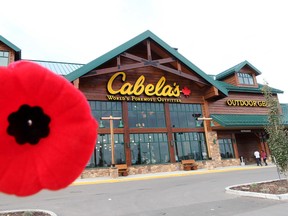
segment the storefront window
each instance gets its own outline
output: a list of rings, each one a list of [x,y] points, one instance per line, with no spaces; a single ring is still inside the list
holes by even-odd
[[[202,116],[202,112],[201,105],[199,104],[169,104],[170,114],[171,121],[172,127],[179,128],[194,128],[198,126],[197,123],[197,118],[201,116]]]
[[[167,134],[163,133],[152,133],[150,134],[130,134],[130,144],[132,165],[149,164],[155,164],[166,163],[170,161],[167,137]]]
[[[101,121],[101,117],[108,117],[111,115],[114,117],[122,117],[122,109],[121,102],[117,102],[95,101],[91,101],[91,100],[87,102],[89,102],[93,116],[98,120],[96,121],[100,122]],[[106,128],[110,128],[110,122],[105,120],[101,122],[104,127]],[[116,128],[120,125],[120,120],[113,120],[113,127]]]
[[[94,152],[87,165],[89,167],[110,167],[112,162],[111,158],[111,145],[110,134],[99,134],[97,140],[96,146]],[[114,134],[114,143],[115,159],[115,163],[118,164],[125,164],[126,162],[125,153],[125,149],[123,137],[123,134]]]
[[[231,139],[220,139],[218,140],[219,144],[220,151],[221,157],[222,159],[233,158],[235,158],[233,146],[232,141]]]
[[[174,143],[175,155],[176,161],[179,161],[189,159],[202,160],[206,160],[208,159],[207,154],[207,149],[205,140],[204,133],[198,133],[194,132],[192,133],[174,133],[173,137],[174,139]]]
[[[128,105],[129,126],[131,128],[162,128],[166,127],[164,108],[164,105],[161,103],[149,103],[129,102]]]
[[[8,66],[9,60],[9,52],[7,51],[1,51],[0,49],[0,66]]]

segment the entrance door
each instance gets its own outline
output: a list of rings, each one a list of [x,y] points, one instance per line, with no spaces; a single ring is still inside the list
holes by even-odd
[[[254,152],[255,150],[259,150],[259,140],[257,136],[253,133],[238,133],[240,134],[235,134],[236,141],[239,155],[240,158],[242,156],[244,159],[246,164],[250,164],[255,163]]]

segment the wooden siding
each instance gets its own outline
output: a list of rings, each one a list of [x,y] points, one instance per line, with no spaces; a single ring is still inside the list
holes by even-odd
[[[11,64],[10,63],[14,62],[15,58],[15,51],[0,41],[0,51],[9,51],[9,63],[7,64]]]
[[[233,74],[233,75],[226,77],[223,81],[230,84],[237,86],[238,84],[237,78],[236,74]]]
[[[256,78],[255,71],[249,67],[247,66],[243,67],[240,71],[240,73],[245,73],[250,74],[253,78],[254,81],[254,85],[250,85],[240,84],[238,78],[236,71],[234,74],[227,77],[222,80],[223,81],[230,84],[237,86],[247,87],[252,88],[250,87],[254,88],[253,87],[257,88],[258,86],[258,84]]]
[[[230,92],[228,97],[212,102],[209,103],[209,110],[210,114],[254,114],[265,115],[269,112],[267,107],[259,107],[239,106],[227,106],[226,101],[230,99],[237,100],[246,100],[261,101],[265,101],[263,94],[244,93],[240,93]]]
[[[181,93],[179,98],[182,103],[204,103],[203,95],[208,88],[201,88],[194,82],[187,79],[180,78],[176,75],[170,73],[150,66],[145,67],[124,71],[126,74],[126,82],[133,84],[141,75],[145,75],[145,85],[150,83],[155,85],[163,75],[166,79],[166,84],[173,86],[173,82],[180,86],[180,90],[185,87],[190,88],[191,92],[190,96],[186,97]],[[80,78],[79,88],[85,95],[89,100],[108,100],[107,97],[109,94],[106,86],[108,81],[113,74],[107,74],[103,75],[95,76],[84,78],[85,77]],[[124,84],[118,77],[114,83],[113,88],[118,89]],[[147,97],[149,96],[142,95],[138,97]],[[172,98],[178,99],[175,97],[169,97]],[[117,96],[122,96],[120,95],[114,95]]]

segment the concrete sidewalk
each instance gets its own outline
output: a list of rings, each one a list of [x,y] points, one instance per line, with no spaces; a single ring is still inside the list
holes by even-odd
[[[201,169],[188,171],[184,171],[162,172],[155,173],[141,174],[124,176],[120,176],[116,178],[106,177],[87,178],[81,179],[77,179],[71,184],[74,185],[82,185],[93,184],[114,183],[119,182],[134,181],[141,180],[156,179],[163,178],[176,177],[194,175],[213,173],[224,172],[243,170],[255,169],[259,169],[275,167],[275,165],[264,166],[250,165],[247,165],[243,166],[238,166],[220,167],[213,169]]]

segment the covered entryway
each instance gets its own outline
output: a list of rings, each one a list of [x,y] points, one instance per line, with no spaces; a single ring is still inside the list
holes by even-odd
[[[236,141],[239,155],[239,157],[243,157],[246,164],[248,164],[255,163],[254,152],[256,150],[260,151],[260,144],[259,139],[256,135],[255,133],[251,132],[247,133],[236,133],[235,136]]]

